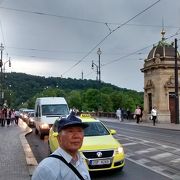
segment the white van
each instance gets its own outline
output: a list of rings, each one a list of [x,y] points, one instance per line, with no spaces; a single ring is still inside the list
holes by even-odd
[[[35,133],[37,134],[39,133],[41,139],[43,139],[45,135],[48,135],[50,127],[52,126],[56,119],[63,116],[67,116],[69,113],[69,109],[66,100],[62,97],[40,97],[42,98],[37,98],[35,104],[35,118],[34,116],[35,124]]]

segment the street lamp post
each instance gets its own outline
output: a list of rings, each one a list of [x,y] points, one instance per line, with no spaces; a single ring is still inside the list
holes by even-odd
[[[3,63],[3,65],[4,69],[3,67],[4,75],[4,79],[5,77],[5,66],[8,62],[10,64],[8,64],[10,68],[11,66],[11,61],[9,56],[9,60],[8,60]]]
[[[3,105],[3,87],[2,82],[3,84],[3,68],[2,70],[3,64],[3,60],[2,59],[4,47],[2,44],[2,42],[0,48],[1,53],[0,66],[1,70],[1,74],[0,83],[1,83],[0,90],[0,101],[2,107]]]
[[[97,75],[96,80],[99,80],[98,76],[99,78],[99,68],[97,64],[95,64],[92,60],[92,69],[94,69],[94,65],[96,67],[96,71]]]
[[[99,66],[98,64],[99,70],[98,69],[99,79],[99,109],[98,107],[99,110],[97,111],[102,111],[101,110],[101,90],[100,92],[101,86],[101,60],[100,62],[101,59],[100,58],[102,53],[99,47],[97,53],[98,54]],[[99,112],[99,116],[100,116],[100,112]]]
[[[1,42],[0,49],[1,54],[0,63],[0,70],[1,68],[0,73],[0,105],[2,108],[5,100],[4,99],[4,91],[3,87],[4,89],[3,85],[4,87],[3,78],[3,70],[4,72],[4,81],[5,79],[5,67],[6,63],[10,62],[9,63],[9,67],[11,67],[11,61],[9,57],[9,60],[5,61],[5,63],[3,63],[3,53],[4,47],[2,43]]]
[[[98,87],[99,91],[99,100],[98,111],[100,111],[101,107],[101,95],[100,91],[101,87],[101,61],[100,57],[102,53],[100,49],[99,47],[97,52],[98,56],[98,61],[99,59],[98,64],[99,65],[95,64],[92,60],[92,70],[94,67],[95,66],[97,70],[96,73],[97,71],[97,78],[96,79],[99,83]]]
[[[179,92],[178,89],[179,91],[178,87],[179,89],[178,81],[178,70],[177,55],[177,39],[175,39],[175,102],[176,108],[175,106],[176,118],[176,122],[174,123],[179,124]]]
[[[99,85],[101,82],[101,67],[100,63],[101,65],[100,61],[100,57],[102,53],[99,47],[97,52],[99,59],[99,72],[98,70],[99,74]]]

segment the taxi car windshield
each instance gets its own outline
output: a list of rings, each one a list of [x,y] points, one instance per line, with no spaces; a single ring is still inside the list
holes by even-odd
[[[107,135],[111,134],[109,132],[104,126],[101,122],[87,122],[89,123],[85,122],[89,125],[88,127],[84,129],[84,136],[100,136]]]

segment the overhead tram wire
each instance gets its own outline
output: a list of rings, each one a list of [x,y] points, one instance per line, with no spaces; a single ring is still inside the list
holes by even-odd
[[[59,15],[47,13],[41,12],[31,11],[19,9],[6,7],[0,6],[0,9],[3,9],[11,11],[21,12],[31,14],[39,15],[44,16],[42,15],[47,16],[60,18],[67,19],[75,21],[82,21],[91,23],[104,24],[118,25],[120,24],[121,26],[121,23],[117,22],[108,22],[100,21],[89,19],[79,18],[68,16]],[[153,27],[161,27],[161,25],[157,25],[145,24],[126,24],[129,26],[138,26]],[[180,27],[174,26],[165,26],[163,27],[172,28],[178,28]]]
[[[159,41],[150,45],[140,49],[128,54],[123,56],[111,61],[108,63],[102,65],[102,67],[116,62],[128,57],[138,53],[139,52],[151,47],[154,45],[159,43]],[[166,38],[165,39],[165,40],[170,39],[180,34],[180,28],[177,32],[170,36]],[[90,72],[86,74],[84,74],[84,77],[86,77],[92,74],[94,72]]]
[[[139,52],[151,47],[154,45],[159,43],[159,41],[157,42],[152,44],[140,49],[128,54],[113,60],[107,63],[102,65],[102,67],[116,62],[128,57],[135,54],[139,53]],[[165,40],[173,38],[178,35],[180,34],[180,27],[177,32],[170,36],[166,38],[165,39]],[[85,75],[83,76],[86,77],[92,74],[94,72],[91,72]],[[180,40],[179,38],[178,40]]]
[[[102,67],[116,62],[123,59],[135,54],[136,54],[141,51],[153,46],[154,45],[159,43],[159,41],[150,45],[140,49],[128,54],[113,60],[107,63],[102,65]],[[177,32],[170,36],[166,38],[165,39],[165,40],[173,38],[178,35],[180,34],[180,27],[177,31]],[[83,76],[86,77],[92,74],[94,72],[91,72],[85,75]],[[179,38],[178,40],[180,40]]]
[[[92,52],[103,42],[114,32],[119,29],[125,25],[129,22],[136,18],[136,17],[140,15],[146,11],[151,8],[155,5],[161,1],[162,0],[159,0],[155,2],[140,12],[128,20],[126,21],[122,24],[113,30],[111,31],[98,43],[83,57],[78,61],[71,67],[69,69],[63,73],[61,74],[63,75],[65,74],[71,70],[81,62]]]
[[[140,49],[128,54],[113,60],[107,63],[102,65],[103,66],[105,66],[116,62],[123,59],[135,54],[136,54],[141,51],[153,46],[154,45],[159,43],[159,41],[150,45]],[[165,39],[165,40],[170,39],[180,34],[179,30],[180,32],[180,28],[176,33],[166,38]]]
[[[19,9],[6,7],[0,6],[0,9],[3,9],[12,11],[21,12],[25,13],[38,15],[45,16],[60,18],[67,19],[75,21],[82,21],[87,22],[100,24],[104,24],[105,22],[93,20],[88,19],[78,18],[67,16],[53,14],[41,12],[31,11]]]

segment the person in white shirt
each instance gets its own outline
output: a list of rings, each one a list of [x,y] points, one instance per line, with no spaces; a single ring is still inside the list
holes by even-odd
[[[151,111],[151,114],[154,127],[156,122],[157,116],[157,108],[154,106]]]
[[[117,119],[118,118],[121,122],[122,119],[121,118],[121,109],[119,107],[116,112]]]
[[[85,180],[89,180],[91,179],[87,168],[83,159],[78,151],[81,147],[83,142],[84,134],[84,128],[88,127],[88,124],[82,122],[80,119],[73,115],[68,116],[70,117],[60,119],[59,121],[58,128],[58,137],[57,137],[59,144],[60,147],[53,153],[48,157],[41,161],[37,168],[35,170],[32,177],[32,180],[77,180],[81,179]],[[72,164],[78,172],[79,175],[80,173],[81,178],[78,177],[77,173],[74,172],[71,167],[69,167],[66,163],[70,163],[72,167]],[[63,157],[66,162],[65,164],[62,160],[61,160],[57,158],[57,156]],[[56,157],[52,157],[52,156],[56,156]]]

